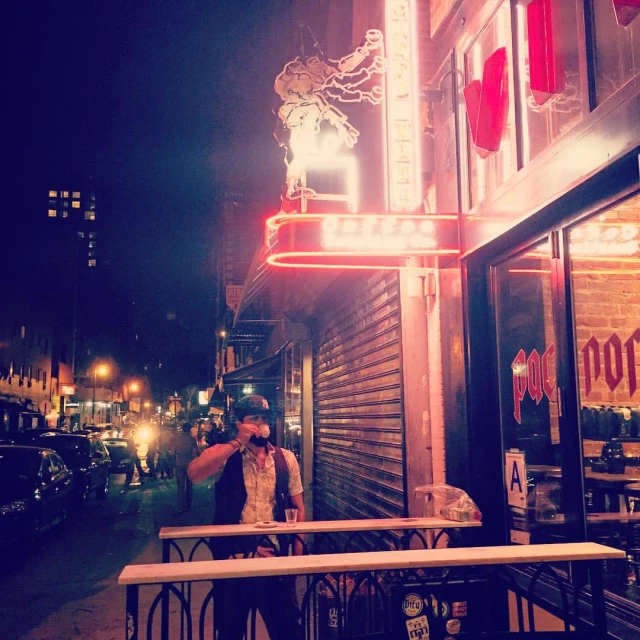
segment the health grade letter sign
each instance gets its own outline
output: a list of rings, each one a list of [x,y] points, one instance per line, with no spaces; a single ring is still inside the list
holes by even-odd
[[[458,216],[454,214],[447,215],[327,213],[309,214],[288,214],[280,213],[266,220],[267,246],[273,249],[266,261],[270,264],[283,267],[370,269],[388,268],[395,269],[409,268],[406,259],[411,256],[437,255],[442,256],[454,256],[459,254],[457,227]]]

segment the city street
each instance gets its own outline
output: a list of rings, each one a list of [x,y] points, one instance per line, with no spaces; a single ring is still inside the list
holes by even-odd
[[[213,493],[208,482],[195,487],[192,511],[186,514],[176,514],[176,480],[146,480],[144,485],[123,491],[124,475],[112,476],[111,491],[106,501],[89,498],[82,512],[73,514],[65,524],[50,533],[39,549],[26,557],[10,559],[13,566],[0,570],[0,636],[4,640],[69,640],[76,638],[95,640],[121,640],[124,636],[125,590],[117,585],[117,577],[125,564],[161,562],[161,546],[157,537],[160,527],[210,523],[213,511]]]

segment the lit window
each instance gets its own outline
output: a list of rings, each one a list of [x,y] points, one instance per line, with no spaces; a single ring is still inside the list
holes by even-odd
[[[24,325],[20,327],[20,336],[23,340],[26,336],[26,328]]]
[[[95,212],[93,211],[85,211],[85,217],[84,215],[85,220],[95,220]]]
[[[78,199],[81,197],[81,193],[77,191],[76,191],[72,193],[72,197]]]
[[[97,232],[89,232],[89,238],[91,239],[95,239],[97,234],[95,233]]]
[[[96,244],[95,241],[90,241],[88,244],[89,249],[91,249],[95,248]]]
[[[80,238],[84,238],[85,236],[84,232],[80,231],[79,230],[78,235]]]
[[[68,211],[64,210],[62,213],[62,218],[67,218],[68,216]]]
[[[75,200],[73,201],[72,202],[72,208],[79,209],[80,207],[80,201]]]
[[[56,217],[57,215],[57,211],[54,209],[49,209],[48,212],[48,217]]]
[[[49,193],[49,197],[51,197],[56,198],[58,194],[57,195],[57,191],[53,190],[50,190]]]
[[[69,192],[67,191],[63,191],[62,190],[61,195],[64,198],[68,198],[69,196]]]
[[[88,267],[96,267],[97,264],[97,260],[94,258],[88,260]]]

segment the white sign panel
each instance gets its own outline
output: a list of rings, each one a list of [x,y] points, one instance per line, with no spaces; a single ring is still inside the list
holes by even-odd
[[[511,506],[525,509],[527,505],[527,490],[526,477],[525,454],[520,452],[505,452],[505,478],[507,490],[508,505]]]

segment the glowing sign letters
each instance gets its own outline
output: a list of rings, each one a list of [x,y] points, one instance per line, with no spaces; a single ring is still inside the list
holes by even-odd
[[[463,92],[466,105],[471,136],[478,155],[484,158],[499,150],[501,141],[504,133],[508,108],[507,55],[505,47],[501,47],[485,60],[482,81],[476,79],[463,88]]]
[[[544,104],[552,94],[561,93],[565,87],[563,58],[561,54],[561,47],[559,39],[559,32],[554,33],[553,16],[553,0],[533,0],[527,7],[527,24],[529,57],[530,87],[536,104]]]
[[[407,256],[424,256],[429,255],[454,256],[459,254],[457,231],[458,215],[376,214],[328,213],[316,214],[288,214],[280,213],[267,220],[267,246],[270,251],[267,262],[275,266],[292,267],[363,269],[377,269],[381,268],[400,269],[405,268]]]
[[[628,256],[632,257],[640,254],[640,231],[636,225],[620,223],[622,224],[608,224],[604,225],[592,224],[585,225],[572,230],[570,238],[570,251],[572,256],[596,258],[605,256],[618,257]]]
[[[414,211],[422,202],[420,157],[419,146],[420,140],[418,102],[418,94],[416,37],[415,33],[416,23],[415,0],[387,0],[385,17],[386,25],[387,69],[386,88],[387,106],[387,136],[389,167],[389,190],[390,208],[394,211]]]
[[[622,346],[621,340],[616,333],[613,333],[602,346],[602,351],[604,363],[604,379],[609,389],[613,391],[617,388],[624,376]],[[590,395],[594,383],[601,377],[601,350],[599,342],[593,335],[582,348],[583,363],[585,380],[585,396]],[[640,328],[637,328],[624,343],[626,355],[629,390],[629,398],[633,396],[637,389],[636,362],[635,352],[636,344],[640,344]]]
[[[555,371],[555,365],[548,360],[554,357],[555,351],[555,346],[552,342],[547,348],[542,355],[535,349],[527,356],[523,349],[519,350],[511,365],[514,407],[514,417],[517,423],[521,424],[522,417],[521,410],[521,404],[527,392],[532,400],[538,405],[545,395],[550,401],[554,396],[556,385],[555,377],[551,377]]]

